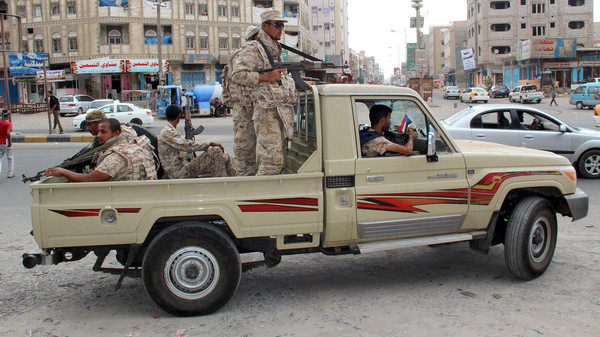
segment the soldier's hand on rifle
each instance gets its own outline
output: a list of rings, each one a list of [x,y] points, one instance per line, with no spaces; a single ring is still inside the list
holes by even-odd
[[[288,71],[285,69],[273,69],[273,70],[266,74],[260,74],[259,78],[259,82],[275,82],[281,80],[282,76],[282,72],[283,73]]]

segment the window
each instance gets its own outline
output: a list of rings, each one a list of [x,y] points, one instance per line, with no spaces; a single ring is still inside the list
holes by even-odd
[[[111,30],[110,30],[108,34],[108,43],[111,44],[121,44],[122,42],[122,34],[119,30],[115,29]]]
[[[188,15],[194,15],[194,4],[192,3],[185,3],[184,8],[185,14]]]
[[[575,7],[582,6],[585,4],[585,0],[568,0],[568,5],[571,6]]]
[[[527,4],[526,0],[521,0],[521,5],[526,5]]]
[[[186,45],[186,49],[194,49],[195,47],[195,34],[192,32],[186,32],[186,36],[185,41]]]
[[[18,16],[25,17],[26,17],[26,9],[25,5],[18,5],[17,8],[16,12]]]
[[[34,37],[34,52],[44,52],[44,49],[43,38],[41,34],[39,34]]]
[[[60,7],[59,3],[53,3],[50,5],[50,9],[51,15],[60,15]]]
[[[499,10],[506,9],[510,8],[510,2],[508,1],[491,1],[490,4],[490,8],[493,9]]]
[[[499,32],[510,31],[511,27],[510,24],[506,23],[501,23],[503,24],[492,24],[491,26],[491,30],[495,32]]]
[[[62,52],[62,47],[60,41],[61,43],[60,35],[53,35],[52,38],[52,52],[54,53],[58,53]]]
[[[491,49],[492,54],[495,54],[495,50],[496,52],[497,50],[498,54],[507,54],[511,52],[511,47],[509,46],[492,46]]]
[[[233,35],[232,33],[232,49],[236,49],[240,48],[241,44],[241,37],[238,33],[234,33]]]
[[[583,29],[585,25],[586,24],[582,21],[571,21],[568,23],[568,27],[571,29]]]
[[[78,46],[77,35],[75,32],[70,32],[68,35],[68,50],[71,51],[76,51],[78,50]]]
[[[202,49],[208,49],[208,34],[205,32],[201,32],[199,35],[199,48]]]
[[[317,31],[318,30],[318,26],[317,25],[313,25],[312,28],[313,31]]]
[[[74,1],[68,1],[66,5],[67,14],[76,14],[76,2]]]
[[[539,4],[532,4],[532,14],[536,14],[545,13],[545,4],[541,3],[537,3]]]
[[[225,1],[219,1],[217,9],[217,12],[218,16],[228,17],[227,9],[227,5]]]
[[[323,8],[323,13],[325,14],[329,14],[330,10],[328,7],[324,7],[326,8]]]
[[[40,4],[34,4],[32,8],[32,16],[35,17],[42,17],[42,9]]]
[[[228,49],[228,36],[226,33],[222,32],[220,33],[219,34],[219,49]]]
[[[550,0],[550,4],[555,4],[555,0]]]
[[[208,16],[208,6],[206,1],[202,1],[204,2],[200,2],[198,6],[198,11],[199,15],[206,16]]]
[[[546,33],[544,24],[540,26],[532,26],[532,35],[535,36],[544,36]]]
[[[29,44],[27,40],[25,38],[22,42],[22,51],[26,53],[30,52],[29,48]]]
[[[556,23],[555,22],[551,22],[550,24],[550,28],[555,28],[556,27]]]
[[[521,23],[521,29],[526,29],[527,28],[527,24],[525,23]]]
[[[238,18],[240,17],[240,7],[238,3],[237,2],[233,2],[231,5],[231,17]]]
[[[317,7],[313,7],[311,8],[312,14],[318,14],[318,9]]]
[[[325,23],[324,25],[324,29],[326,30],[330,30],[330,26],[329,23]]]
[[[418,132],[418,138],[414,142],[414,150],[419,152],[420,156],[426,154],[427,135],[432,131],[436,140],[436,150],[438,155],[448,154],[451,152],[445,141],[441,137],[441,135],[423,112],[417,103],[408,99],[374,99],[370,100],[366,99],[356,100],[356,110],[359,115],[359,121],[363,118],[367,117],[369,110],[373,105],[380,104],[386,105],[392,109],[390,130],[395,130],[392,131],[389,139],[393,142],[403,143],[405,139],[404,135],[398,131],[405,119],[409,119],[412,127],[423,132]],[[368,153],[362,153],[362,158],[372,157],[377,153],[373,153],[374,149],[370,149],[360,146],[364,150],[368,150]],[[386,157],[387,158],[399,158],[394,156]]]
[[[325,47],[330,47],[331,43],[329,42],[325,42]]]

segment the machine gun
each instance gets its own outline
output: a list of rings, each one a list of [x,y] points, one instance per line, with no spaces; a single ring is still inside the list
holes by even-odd
[[[109,147],[118,140],[124,139],[124,136],[120,136],[109,140],[103,144],[99,144],[96,138],[93,142],[92,142],[83,148],[73,156],[64,160],[63,162],[55,167],[64,168],[81,173],[85,167],[90,165],[94,159],[94,154]],[[39,181],[43,176],[45,170],[39,171],[35,176],[28,177],[24,174],[22,174],[22,183]]]
[[[275,69],[285,69],[290,72],[295,83],[302,91],[306,91],[309,86],[302,77],[300,73],[301,71],[308,72],[314,72],[334,68],[344,68],[347,66],[339,66],[332,63],[325,62],[321,61],[311,61],[303,60],[298,62],[273,62],[272,68],[263,70],[258,72],[264,73],[269,72]],[[323,76],[313,76],[320,81],[324,80]],[[282,83],[279,81],[280,85]]]

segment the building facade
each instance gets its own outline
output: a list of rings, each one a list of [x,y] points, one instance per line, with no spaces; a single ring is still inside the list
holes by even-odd
[[[530,80],[537,79],[543,74],[548,74],[554,84],[567,88],[574,82],[583,81],[589,73],[595,70],[580,65],[576,53],[577,48],[591,47],[594,26],[593,19],[593,0],[501,0],[467,0],[468,48],[473,48],[477,69],[471,80],[471,85],[484,85],[489,76],[495,83],[502,82],[511,88],[517,86],[519,80]]]
[[[308,2],[311,14],[311,23],[310,32],[312,39],[317,43],[313,52],[320,59],[340,65],[348,64],[350,51],[348,40],[348,20],[347,11],[348,9],[347,0],[310,0]]]
[[[271,8],[280,9],[288,21],[285,25],[283,42],[311,55],[314,44],[310,35],[308,0],[68,0],[0,0],[0,10],[5,7],[5,13],[22,17],[22,37],[17,37],[16,20],[8,19],[7,39],[13,45],[21,45],[22,52],[33,53],[49,53],[49,70],[65,70],[64,78],[51,84],[58,94],[87,93],[97,98],[106,97],[110,93],[119,94],[124,91],[154,89],[162,83],[181,85],[189,90],[195,85],[221,81],[221,74],[231,52],[242,45],[246,28],[251,23],[259,24],[262,11]],[[34,82],[19,85],[19,96],[36,101],[40,99],[40,83]],[[164,79],[158,80],[158,58],[163,60]],[[295,59],[290,54],[284,58]]]

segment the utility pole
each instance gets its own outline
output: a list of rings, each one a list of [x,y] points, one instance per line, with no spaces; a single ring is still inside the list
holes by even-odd
[[[416,58],[415,59],[415,64],[418,58],[421,59],[419,67],[420,67],[419,94],[424,98],[423,85],[423,74],[424,70],[423,68],[424,64],[422,62],[422,48],[423,50],[422,42],[422,38],[421,29],[423,25],[423,19],[420,15],[420,10],[423,6],[423,0],[411,0],[412,4],[411,7],[416,9],[416,14],[414,21],[416,30],[417,40],[417,49],[415,54]]]
[[[10,101],[9,88],[8,75],[9,77],[8,57],[7,52],[19,52],[21,48],[22,30],[22,24],[21,17],[16,15],[4,14],[0,14],[0,32],[2,41],[1,44],[3,59],[3,68],[5,91],[5,102],[6,106],[9,111],[11,110],[11,105]],[[18,39],[17,48],[12,51],[11,50],[7,50],[5,40],[5,21],[7,16],[9,16],[17,18],[18,24]],[[11,122],[11,115],[9,115],[9,119]]]
[[[158,39],[157,43],[158,53],[158,80],[159,86],[166,84],[166,81],[162,84],[163,78],[162,45],[162,39],[161,32],[162,34],[161,19],[161,7],[166,5],[160,0],[155,0],[154,4],[157,9],[157,33]]]

